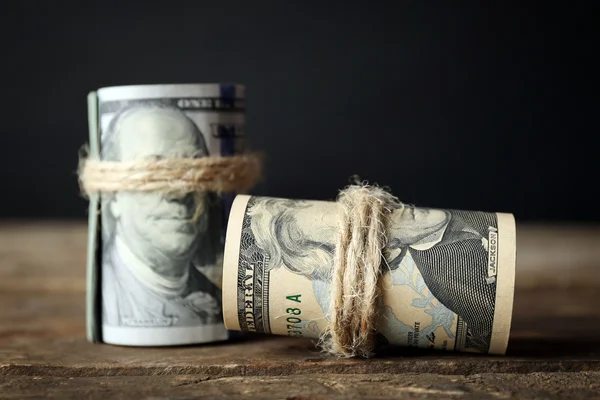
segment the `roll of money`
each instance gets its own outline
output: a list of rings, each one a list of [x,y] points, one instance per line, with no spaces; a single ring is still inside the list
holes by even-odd
[[[513,301],[516,251],[514,218],[512,214],[425,208],[406,206],[392,211],[386,234],[388,240],[382,273],[378,282],[381,294],[376,323],[376,336],[379,346],[386,345],[481,353],[504,354],[508,345]],[[229,219],[224,259],[223,304],[225,326],[230,329],[319,339],[331,322],[332,271],[341,210],[337,202],[286,199],[240,195],[235,198]]]
[[[229,338],[223,323],[221,287],[225,224],[234,193],[219,195],[207,191],[200,199],[196,193],[174,195],[156,191],[122,191],[90,196],[90,235],[88,263],[88,337],[92,341],[135,346],[165,346],[220,341]],[[88,98],[90,118],[90,154],[104,161],[122,162],[176,158],[196,158],[208,156],[230,156],[244,151],[244,86],[235,84],[175,84],[107,87],[91,93]],[[200,200],[204,205],[201,214],[195,215]]]

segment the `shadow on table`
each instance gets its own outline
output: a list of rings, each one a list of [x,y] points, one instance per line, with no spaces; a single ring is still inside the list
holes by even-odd
[[[381,353],[381,357],[406,357],[423,358],[440,357],[444,358],[449,357],[479,357],[520,358],[543,359],[569,358],[584,359],[595,358],[600,359],[600,336],[598,339],[586,338],[582,339],[578,338],[553,339],[523,338],[517,338],[510,340],[505,356],[500,356],[463,352],[422,349],[403,347],[388,347]]]
[[[543,339],[531,338],[516,338],[510,341],[505,355],[496,355],[451,351],[393,346],[387,346],[379,350],[374,359],[391,358],[410,358],[421,359],[444,358],[488,358],[505,359],[509,358],[545,360],[543,359],[600,359],[600,336],[598,339],[588,338]],[[319,356],[311,358],[310,361],[325,361],[332,358],[324,354],[319,354]],[[314,346],[305,350],[308,352],[313,352],[318,349]],[[295,350],[301,350],[299,345]]]
[[[543,358],[586,358],[593,357],[600,358],[600,337],[596,339],[587,338],[583,339],[576,338],[568,339],[515,339],[510,342],[505,356],[511,357],[545,359]]]
[[[374,359],[389,358],[410,358],[421,359],[444,358],[486,358],[493,357],[498,359],[507,358],[534,359],[600,359],[600,335],[596,337],[572,338],[568,337],[560,338],[516,338],[510,339],[506,354],[502,356],[474,353],[415,348],[411,347],[387,346],[380,349]],[[196,344],[176,346],[180,348],[219,347],[239,344],[245,346],[268,346],[268,342],[285,340],[287,344],[280,348],[281,351],[290,351],[297,355],[305,353],[308,361],[328,361],[336,358],[322,352],[317,345],[317,340],[289,338],[279,335],[272,335],[246,332],[234,335],[228,340],[203,344]]]

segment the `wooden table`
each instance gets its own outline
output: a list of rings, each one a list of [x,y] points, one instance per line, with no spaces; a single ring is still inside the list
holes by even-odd
[[[237,342],[169,348],[132,348],[88,343],[85,338],[85,258],[87,234],[85,223],[4,222],[0,224],[0,398],[212,398],[219,396],[250,399],[435,398],[522,398],[539,397],[600,398],[600,262],[600,227],[518,226],[518,263],[513,330],[507,355],[503,357],[477,356],[445,352],[405,351],[370,360],[335,359],[320,353],[310,340],[260,335]]]

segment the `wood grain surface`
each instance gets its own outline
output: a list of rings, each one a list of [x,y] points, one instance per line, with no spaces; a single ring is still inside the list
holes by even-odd
[[[518,227],[518,250],[517,286],[510,344],[506,356],[498,357],[401,349],[370,360],[337,359],[321,354],[310,340],[282,337],[253,335],[237,341],[206,345],[153,348],[128,347],[88,343],[85,338],[85,258],[87,233],[85,224],[78,222],[5,222],[0,225],[0,398],[48,397],[55,398],[212,398],[218,396],[233,398],[302,398],[325,399],[350,398],[505,398],[552,397],[587,398],[600,395],[600,311],[597,298],[600,287],[600,227],[524,225]]]

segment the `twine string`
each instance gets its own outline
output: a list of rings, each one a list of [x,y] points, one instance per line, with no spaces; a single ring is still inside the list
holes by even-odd
[[[331,315],[331,324],[323,333],[320,344],[324,350],[334,355],[345,357],[370,357],[374,354],[376,341],[375,331],[381,294],[378,282],[382,274],[382,263],[385,263],[384,251],[387,244],[386,230],[389,225],[389,217],[393,209],[403,206],[396,198],[382,188],[365,185],[352,185],[341,192],[337,200],[342,212],[340,217],[339,230],[334,258],[332,282]]]
[[[216,156],[197,158],[169,158],[157,160],[109,161],[104,161],[92,158],[81,158],[78,171],[80,188],[84,196],[88,196],[93,193],[111,193],[123,191],[136,192],[162,192],[169,196],[180,196],[190,193],[195,193],[199,201],[194,220],[204,211],[203,192],[223,193],[228,192],[246,191],[253,187],[261,176],[262,170],[260,157],[255,154],[243,154],[225,157]]]

